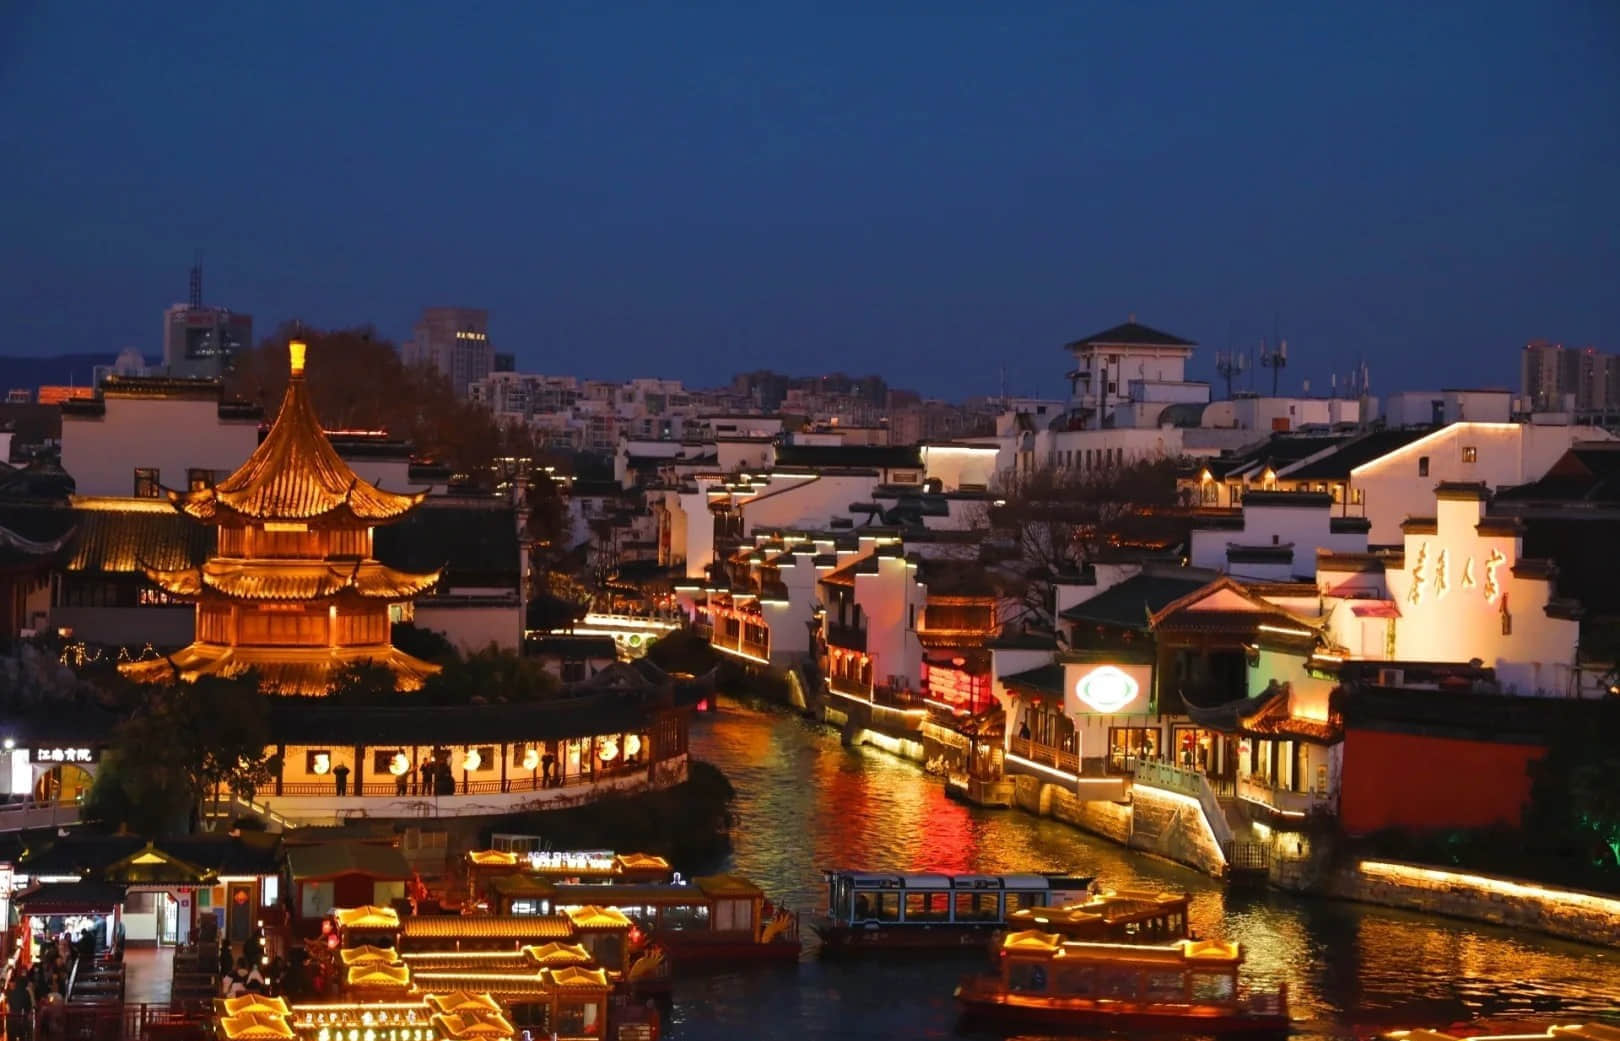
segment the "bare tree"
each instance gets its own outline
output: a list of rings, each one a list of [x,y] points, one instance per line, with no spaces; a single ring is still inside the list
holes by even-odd
[[[1133,548],[1148,552],[1174,543],[1185,527],[1176,480],[1179,462],[1169,458],[1082,470],[1048,467],[1015,475],[1004,483],[1002,496],[987,504],[973,524],[986,532],[987,549],[1021,580],[1023,620],[1045,626],[1054,624],[1054,584],[1062,575],[1071,574],[1103,555]]]

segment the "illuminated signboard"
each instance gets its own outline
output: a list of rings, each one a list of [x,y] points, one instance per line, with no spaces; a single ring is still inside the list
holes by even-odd
[[[36,747],[30,751],[32,761],[40,763],[80,763],[87,764],[99,762],[99,749],[84,747]]]
[[[1136,679],[1113,665],[1105,665],[1094,669],[1082,676],[1076,684],[1076,696],[1086,705],[1098,712],[1108,714],[1117,713],[1137,700],[1141,688]]]
[[[527,854],[530,869],[537,871],[572,871],[611,872],[615,867],[614,854],[610,851],[534,851]]]

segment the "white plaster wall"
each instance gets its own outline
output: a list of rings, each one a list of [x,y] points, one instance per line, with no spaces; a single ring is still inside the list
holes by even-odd
[[[1546,579],[1514,576],[1511,570],[1519,554],[1517,537],[1480,535],[1473,529],[1479,515],[1479,503],[1446,501],[1440,503],[1437,534],[1407,534],[1404,569],[1386,574],[1391,594],[1402,612],[1397,628],[1396,657],[1403,660],[1464,662],[1477,658],[1496,670],[1498,680],[1507,690],[1526,695],[1563,695],[1571,693],[1569,686],[1579,638],[1579,622],[1549,617],[1544,609],[1552,587]],[[1494,571],[1503,596],[1493,603],[1486,598],[1486,562],[1495,550],[1504,560]],[[1442,591],[1436,586],[1442,552],[1446,561],[1446,589]],[[1511,617],[1511,633],[1503,633],[1503,603]],[[1471,559],[1473,586],[1463,579]]]
[[[1442,482],[1484,482],[1492,491],[1537,480],[1577,441],[1612,439],[1606,431],[1592,427],[1473,422],[1452,424],[1352,471],[1352,487],[1364,491],[1366,516],[1372,524],[1367,540],[1374,545],[1399,545],[1402,539],[1399,525],[1409,516],[1432,516],[1435,486]],[[1475,448],[1476,461],[1464,462],[1463,448]],[[1419,474],[1419,460],[1428,457],[1428,475]]]
[[[847,509],[851,503],[869,501],[879,478],[860,475],[827,475],[808,479],[773,477],[764,491],[742,504],[745,531],[800,528],[819,530],[829,527],[833,518],[852,516]]]
[[[135,468],[156,467],[163,486],[185,490],[188,469],[208,469],[229,472],[240,466],[258,445],[258,420],[220,420],[217,401],[108,397],[103,417],[63,415],[61,465],[75,480],[77,494],[91,496],[132,496]]]
[[[1332,532],[1331,521],[1334,510],[1331,506],[1247,505],[1243,509],[1244,527],[1238,531],[1227,529],[1196,529],[1192,532],[1191,565],[1251,577],[1280,578],[1315,574],[1317,549],[1339,552],[1366,552],[1367,536],[1359,532]],[[1229,568],[1226,557],[1228,546],[1232,545],[1261,546],[1273,544],[1293,544],[1293,563],[1279,567],[1243,563]]]
[[[947,492],[959,490],[964,483],[987,487],[993,482],[1000,447],[992,443],[981,446],[953,445],[924,445],[921,449],[925,479],[938,479],[943,490]]]
[[[867,625],[867,653],[872,657],[874,682],[883,683],[891,676],[899,677],[903,684],[915,689],[920,683],[921,648],[912,626],[912,607],[921,613],[926,594],[916,581],[916,566],[899,557],[879,557],[877,574],[856,574],[855,601],[860,607]]]
[[[515,596],[509,605],[458,604],[451,600],[441,603],[425,600],[416,602],[414,625],[438,631],[464,653],[486,649],[492,642],[504,650],[516,649],[520,622],[519,608]]]

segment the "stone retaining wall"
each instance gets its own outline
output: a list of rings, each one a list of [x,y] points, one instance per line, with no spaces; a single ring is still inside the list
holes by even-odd
[[[1203,820],[1201,809],[1180,799],[1143,786],[1134,786],[1130,804],[1104,800],[1083,800],[1065,788],[1029,775],[1014,775],[1014,807],[1036,815],[1054,818],[1122,845],[1176,861],[1216,877],[1224,875],[1225,860]]]
[[[1575,890],[1546,887],[1522,880],[1447,871],[1421,865],[1387,861],[1363,861],[1327,873],[1320,891],[1333,897],[1525,929],[1577,941],[1620,948],[1620,898]]]

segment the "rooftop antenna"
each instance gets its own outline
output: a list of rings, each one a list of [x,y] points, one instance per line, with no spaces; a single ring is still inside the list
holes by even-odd
[[[1241,352],[1225,351],[1217,352],[1215,365],[1217,373],[1224,378],[1226,390],[1226,397],[1230,400],[1233,396],[1233,377],[1242,374],[1246,367],[1246,355]]]
[[[193,266],[190,270],[189,294],[190,308],[199,310],[202,306],[202,254],[199,249],[196,254]]]
[[[1285,340],[1279,340],[1276,350],[1269,350],[1263,340],[1261,345],[1260,362],[1261,366],[1272,370],[1272,396],[1277,397],[1279,379],[1281,371],[1287,364],[1287,345]]]

